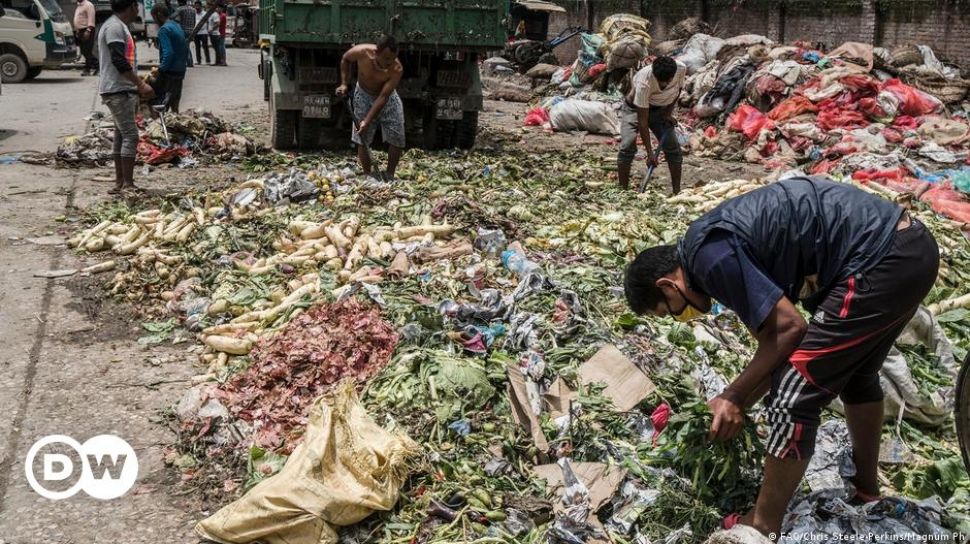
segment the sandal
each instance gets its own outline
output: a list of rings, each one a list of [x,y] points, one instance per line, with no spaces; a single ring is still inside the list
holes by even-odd
[[[732,513],[725,516],[722,520],[722,528],[726,530],[730,530],[739,523],[742,517],[740,513]]]

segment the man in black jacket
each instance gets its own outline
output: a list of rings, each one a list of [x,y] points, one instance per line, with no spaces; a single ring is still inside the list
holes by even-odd
[[[732,439],[741,429],[745,410],[765,394],[769,433],[763,483],[754,509],[738,520],[777,538],[787,506],[805,471],[813,452],[822,409],[838,396],[843,402],[857,468],[855,500],[867,501],[878,497],[877,467],[884,400],[878,373],[889,350],[937,278],[939,248],[928,229],[895,204],[850,186],[821,178],[789,178],[727,201],[692,223],[677,246],[655,246],[640,253],[627,269],[624,292],[633,311],[688,320],[709,311],[714,298],[735,312],[759,343],[751,362],[723,392],[708,403],[713,415],[710,439]],[[812,315],[807,323],[794,305],[799,302]]]

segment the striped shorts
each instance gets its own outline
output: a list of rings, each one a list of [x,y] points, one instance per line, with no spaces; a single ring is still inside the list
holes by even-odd
[[[898,230],[886,255],[874,266],[864,272],[852,275],[831,289],[813,313],[805,337],[786,363],[780,366],[773,375],[771,389],[765,401],[770,432],[767,447],[769,454],[779,458],[809,458],[814,451],[816,434],[822,411],[837,396],[847,405],[882,401],[883,395],[878,372],[894,343],[936,280],[939,262],[939,251],[933,236],[921,222],[912,219],[910,226]]]

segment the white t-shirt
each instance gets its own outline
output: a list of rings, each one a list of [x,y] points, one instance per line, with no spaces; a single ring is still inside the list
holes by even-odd
[[[199,28],[197,35],[209,35],[208,26],[208,21],[206,24],[202,24]],[[196,11],[197,19],[201,18],[207,11],[204,10],[200,12]]]
[[[670,106],[678,97],[686,77],[686,65],[675,60],[677,67],[675,74],[665,89],[661,89],[652,72],[652,65],[648,65],[637,72],[634,77],[632,83],[634,92],[633,103],[637,108],[648,108],[652,106]]]

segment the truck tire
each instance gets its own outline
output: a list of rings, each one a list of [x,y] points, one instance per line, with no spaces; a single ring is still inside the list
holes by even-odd
[[[297,124],[297,144],[299,148],[307,150],[319,148],[320,137],[322,130],[322,120],[314,118],[304,118],[301,116]]]
[[[423,124],[424,140],[424,148],[430,150],[447,149],[454,146],[453,138],[455,131],[455,122],[449,120],[437,119],[432,112],[425,119]]]
[[[27,78],[28,70],[28,66],[24,59],[15,53],[5,53],[0,56],[0,75],[3,83],[19,83],[23,81]]]
[[[970,353],[964,362],[958,377],[957,382],[955,410],[955,424],[964,463],[968,471],[970,471]]]
[[[30,67],[27,72],[26,79],[30,80],[34,79],[40,75],[42,71],[42,67]]]
[[[283,150],[293,149],[295,143],[296,127],[299,112],[292,110],[275,110],[271,108],[270,114],[271,120],[270,134],[272,139],[271,144],[274,149]]]
[[[479,118],[479,111],[465,111],[463,117],[463,119],[457,122],[456,134],[455,138],[457,146],[461,149],[470,149],[474,146],[477,134]]]

